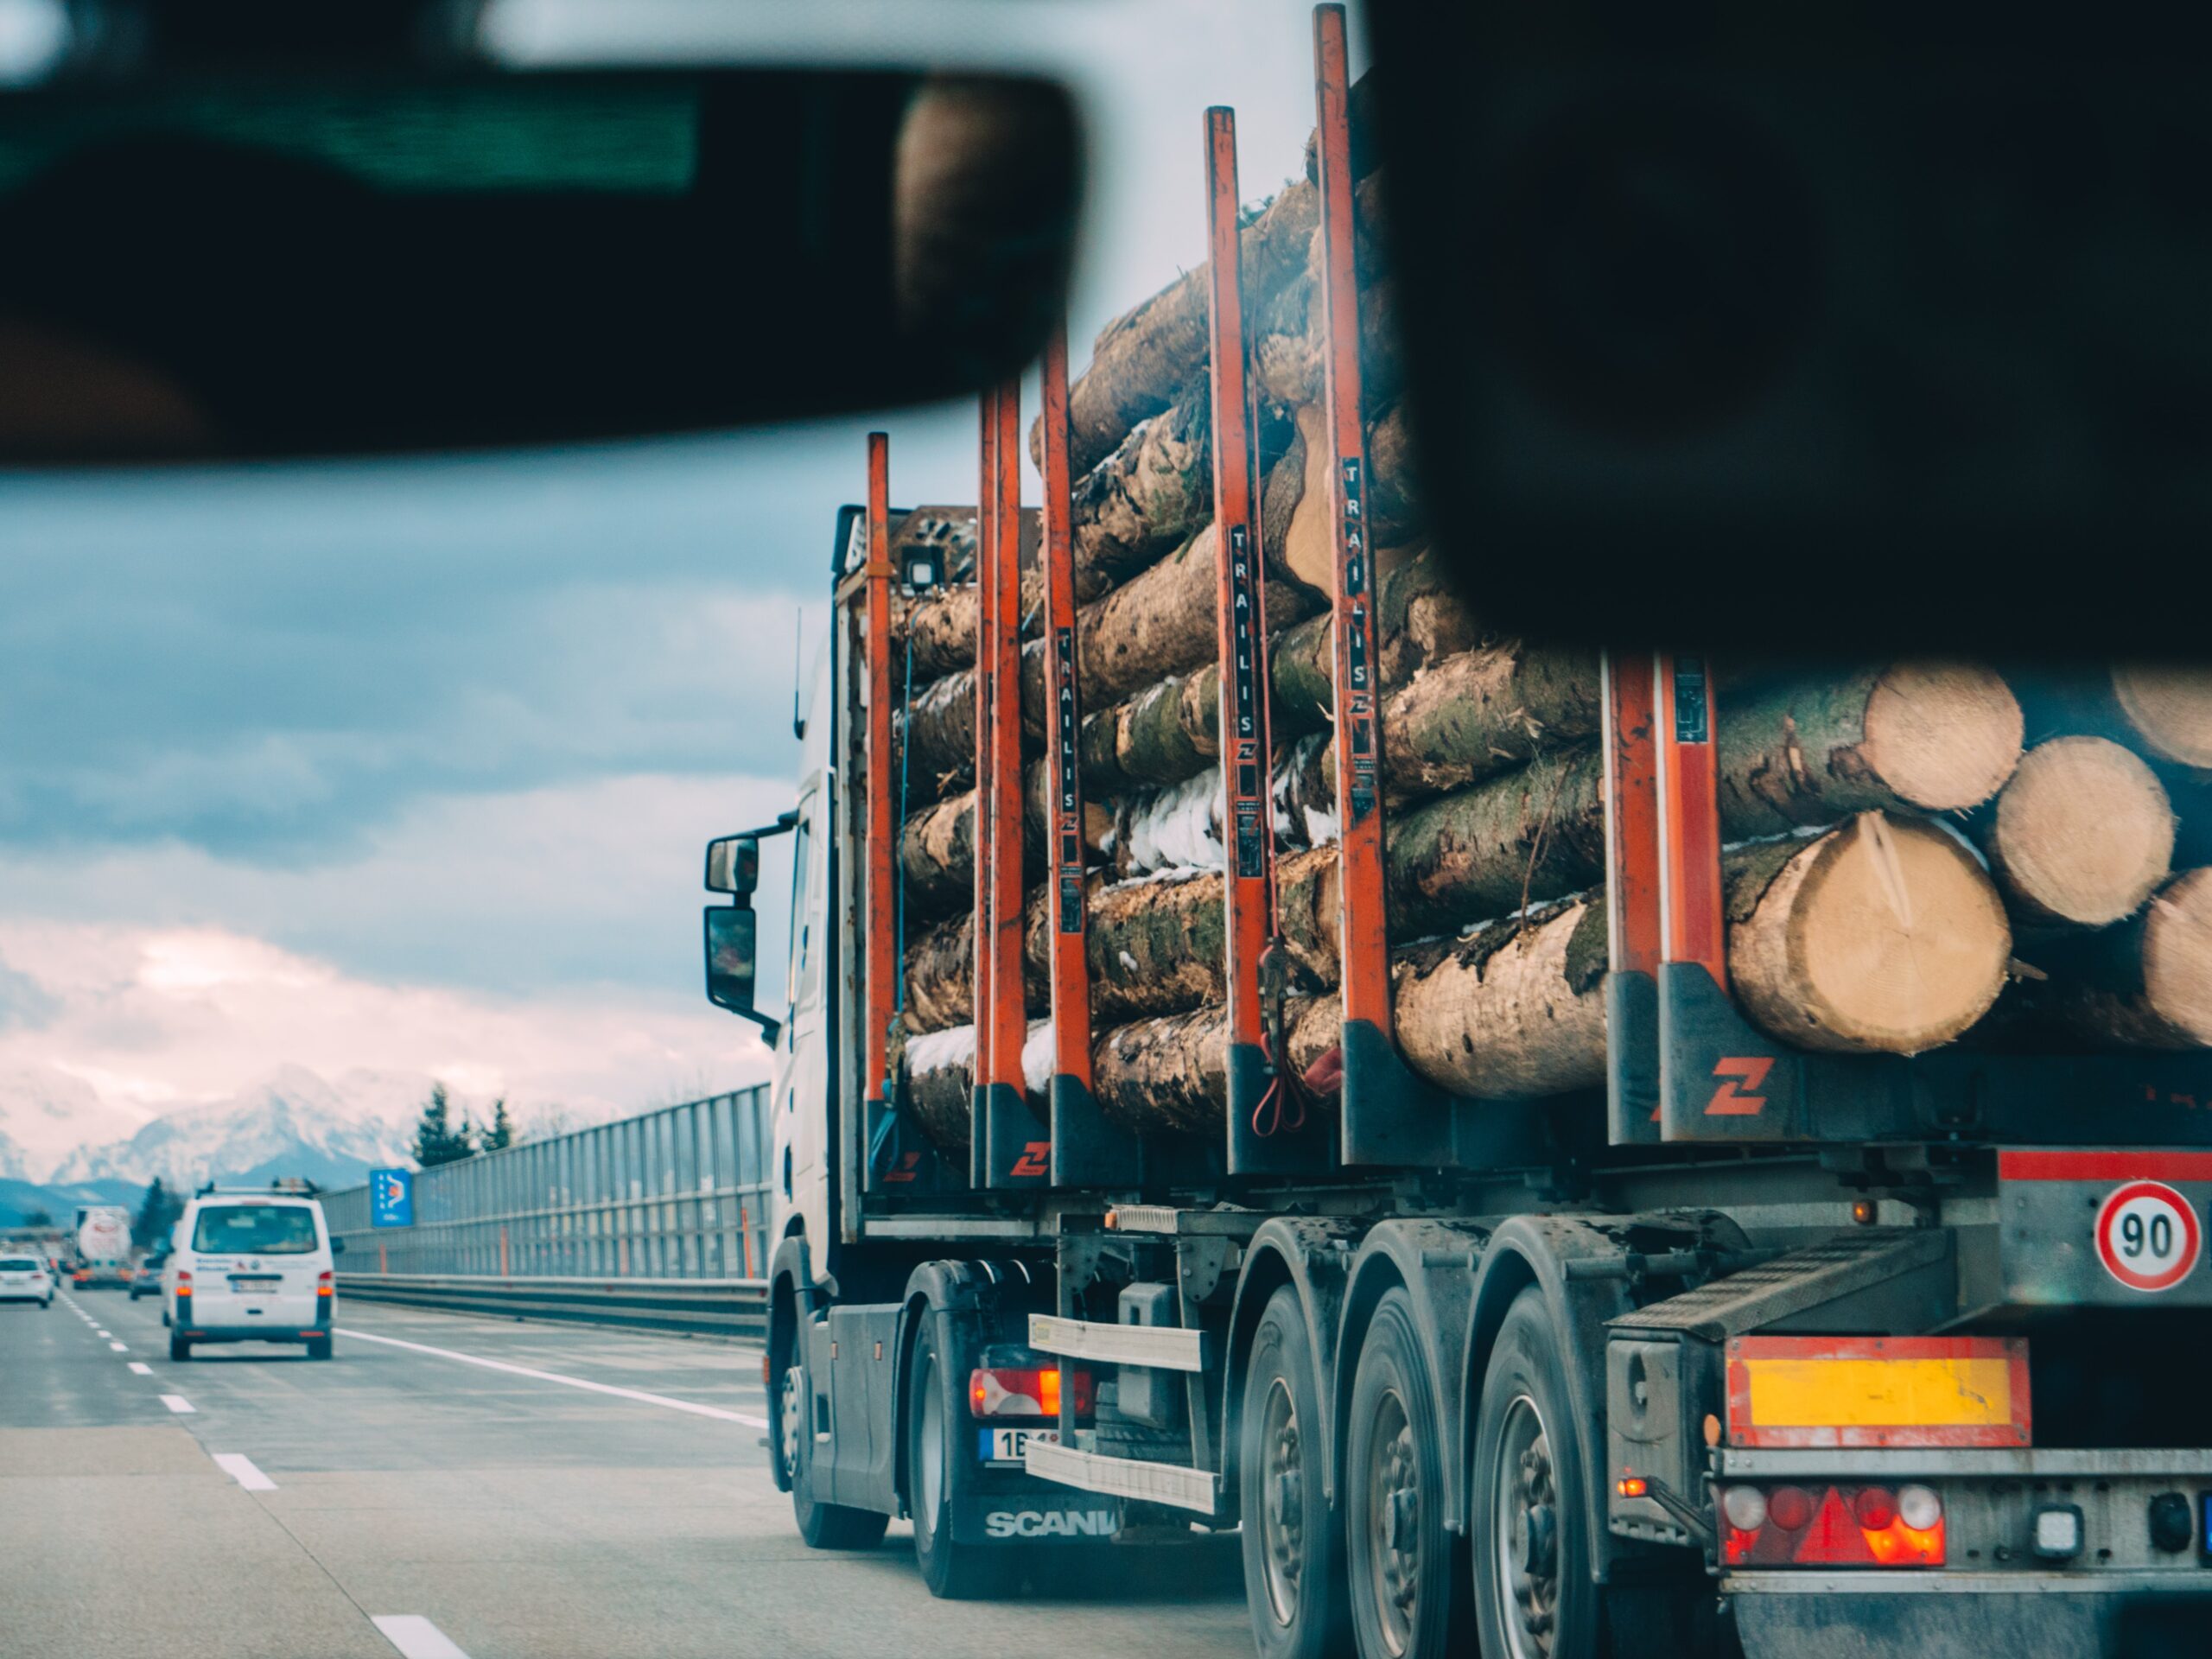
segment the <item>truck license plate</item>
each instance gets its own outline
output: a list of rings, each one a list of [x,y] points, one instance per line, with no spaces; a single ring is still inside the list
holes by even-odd
[[[988,1427],[980,1430],[980,1452],[984,1462],[992,1464],[1019,1465],[1023,1462],[1026,1446],[1033,1439],[1042,1443],[1058,1444],[1060,1438],[1058,1429]]]

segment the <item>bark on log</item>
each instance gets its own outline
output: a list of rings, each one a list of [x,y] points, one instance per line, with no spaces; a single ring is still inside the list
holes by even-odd
[[[1164,411],[1140,423],[1112,452],[1080,479],[1072,493],[1071,509],[1072,561],[1079,603],[1089,601],[1161,557],[1200,530],[1211,516],[1211,431],[1208,392],[1203,385],[1185,391]]]
[[[905,671],[903,652],[911,643],[915,686],[921,689],[948,675],[974,666],[979,603],[978,589],[971,581],[963,581],[916,597],[899,596],[893,600],[892,633],[894,690]]]
[[[2030,946],[2023,954],[2047,979],[2022,985],[2008,1001],[2021,1022],[2120,1046],[2170,1050],[2212,1046],[2212,868],[2199,867],[2178,873],[2154,894],[2135,918],[2099,932],[2052,937]]]
[[[1378,577],[1375,612],[1379,681],[1386,687],[1406,683],[1423,666],[1484,642],[1483,632],[1459,594],[1440,555],[1433,548],[1384,550],[1377,555]],[[1325,611],[1282,631],[1271,650],[1270,677],[1278,733],[1317,728],[1327,723],[1333,700],[1330,615]]]
[[[1602,983],[1606,969],[1606,926],[1602,893],[1544,908],[1524,920],[1497,921],[1470,938],[1420,946],[1402,954],[1394,969],[1395,1017],[1398,1044],[1412,1070],[1452,1095],[1475,1098],[1510,1098],[1548,1095],[1597,1086],[1605,1080],[1605,1032]]]
[[[1986,669],[1968,664],[1903,664],[1822,677],[1751,694],[1738,706],[1722,705],[1717,712],[1719,806],[1724,827],[1732,836],[1751,836],[1825,823],[1865,810],[1939,811],[1974,808],[1996,794],[2018,762],[2023,731],[2022,712],[2003,681]]]
[[[1835,1052],[1916,1053],[1953,1039],[1986,1014],[2003,987],[2012,938],[1997,890],[1970,850],[1949,831],[1924,821],[1869,811],[1814,839],[1792,838],[1732,849],[1724,860],[1728,965],[1733,995],[1746,1014],[1766,1031],[1799,1046]]]
[[[2096,736],[2070,735],[2050,739],[2030,749],[1991,807],[1975,818],[1974,830],[2016,916],[2023,925],[2100,927],[2133,914],[2171,872],[2176,823],[2167,793],[2147,764],[2122,746]]]
[[[1596,651],[1573,647],[1534,646],[1515,641],[1450,656],[1433,664],[1385,700],[1382,719],[1386,789],[1401,799],[1449,791],[1599,734],[1602,694],[1599,660]]]
[[[1226,1107],[1227,1023],[1225,1008],[1218,1006],[1133,1022],[1108,1032],[1095,1046],[1093,1094],[1101,1109],[1113,1121],[1142,1134],[1173,1132],[1219,1135]]]
[[[1118,446],[1137,422],[1163,411],[1186,388],[1199,382],[1208,364],[1208,266],[1203,264],[1109,323],[1094,342],[1090,363],[1070,387],[1071,466],[1085,473]],[[1318,188],[1302,179],[1285,187],[1242,228],[1241,241],[1247,308],[1262,308],[1284,284],[1303,272],[1318,219]],[[1041,459],[1041,439],[1033,422],[1029,436],[1033,462]]]
[[[1602,771],[1598,754],[1586,749],[1564,755],[1545,755],[1521,770],[1431,802],[1400,817],[1390,832],[1388,862],[1392,934],[1404,940],[1510,914],[1529,904],[1573,893],[1598,880],[1605,867]]]
[[[975,862],[974,792],[969,790],[922,808],[907,819],[900,831],[899,854],[910,921],[924,920],[972,901]],[[1050,826],[1051,781],[1047,768],[1039,763],[1024,768],[1024,851],[1026,869],[1042,870],[1042,851]],[[1102,802],[1085,801],[1084,825],[1086,849],[1096,857],[1108,854],[1114,822],[1112,813]]]
[[[889,1065],[893,1077],[903,1077],[903,1101],[931,1142],[947,1153],[964,1154],[972,1143],[973,1071],[976,1042],[972,1024],[928,1033],[902,1033],[895,1035]],[[1039,1079],[1031,1061],[1042,1037],[1049,1043],[1049,1021],[1032,1021],[1024,1048],[1025,1098],[1043,1122],[1047,1108],[1044,1087],[1050,1078]]]

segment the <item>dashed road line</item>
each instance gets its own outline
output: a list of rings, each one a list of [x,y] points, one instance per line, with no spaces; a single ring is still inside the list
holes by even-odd
[[[134,1361],[129,1363],[129,1370],[135,1375],[149,1376],[153,1374],[150,1366],[145,1363]]]
[[[240,1453],[211,1453],[212,1460],[226,1473],[232,1476],[243,1489],[251,1491],[276,1490],[276,1484],[256,1466],[248,1457]]]
[[[469,1659],[467,1654],[424,1616],[410,1615],[372,1616],[372,1622],[404,1659]]]
[[[183,1396],[173,1394],[163,1394],[160,1397],[164,1405],[175,1414],[194,1414],[196,1408]]]
[[[113,1351],[120,1353],[128,1351],[127,1345],[120,1341],[111,1340],[109,1345]]]
[[[637,1390],[355,1330],[339,1328],[337,1332],[352,1339],[372,1342],[496,1370],[758,1428],[768,1427],[766,1418],[640,1390]]]

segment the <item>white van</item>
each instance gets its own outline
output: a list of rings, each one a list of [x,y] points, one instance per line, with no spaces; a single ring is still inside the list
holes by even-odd
[[[310,1195],[289,1190],[203,1190],[189,1201],[173,1234],[175,1246],[163,1270],[163,1301],[172,1361],[188,1361],[194,1345],[210,1341],[304,1343],[309,1360],[330,1358],[334,1306],[334,1245],[319,1202]]]
[[[35,1301],[43,1308],[50,1307],[54,1295],[54,1281],[48,1274],[45,1262],[35,1255],[0,1254],[0,1301],[16,1300]]]

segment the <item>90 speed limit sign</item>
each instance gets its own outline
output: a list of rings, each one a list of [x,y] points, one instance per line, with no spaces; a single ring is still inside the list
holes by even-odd
[[[2197,1266],[2203,1245],[2201,1225],[2190,1203],[2172,1187],[2158,1181],[2136,1180],[2117,1188],[2106,1198],[2098,1211],[2094,1231],[2098,1253],[2106,1269],[2119,1283],[2138,1291],[2153,1293],[2171,1289]]]

